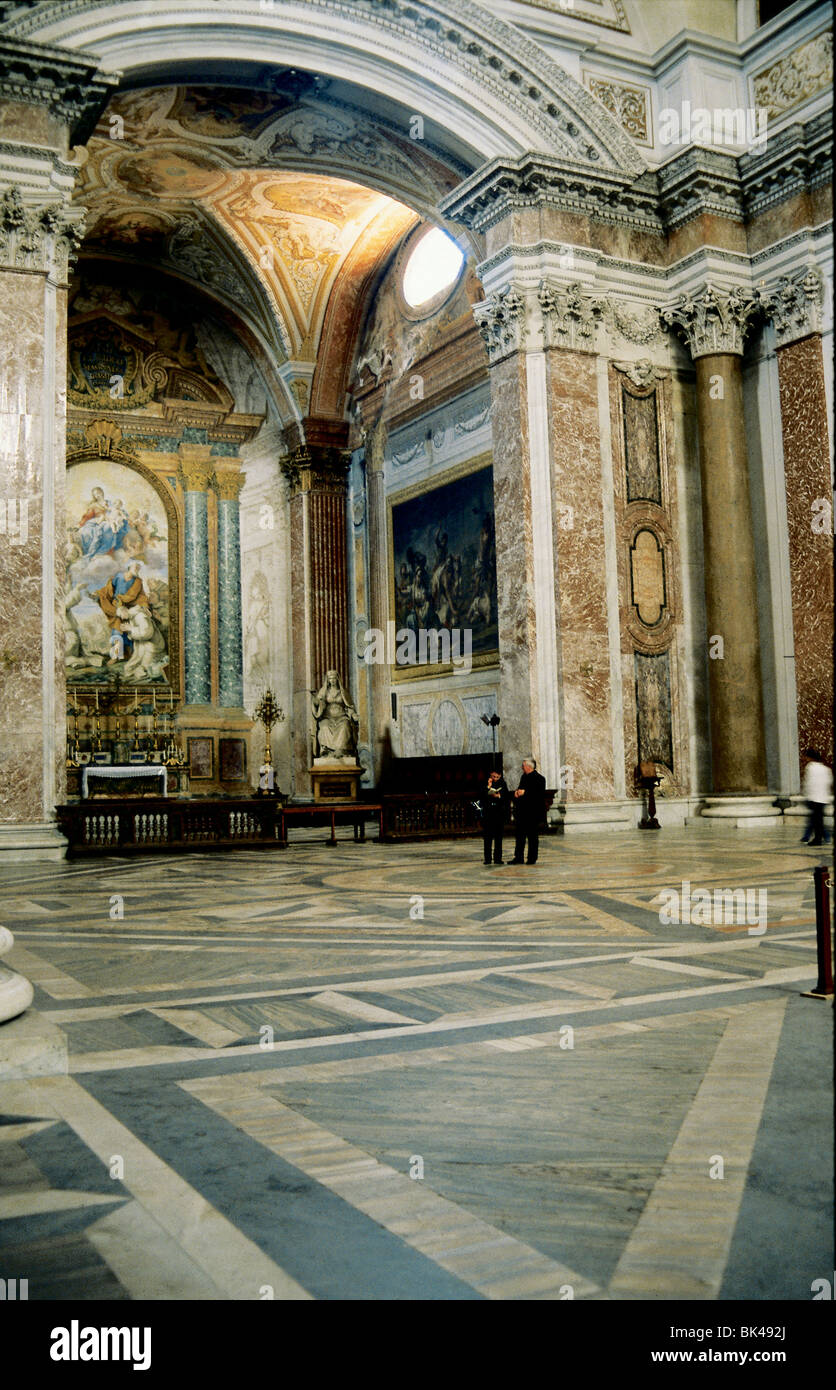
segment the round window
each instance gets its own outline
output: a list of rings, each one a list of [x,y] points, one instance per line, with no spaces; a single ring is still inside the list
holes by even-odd
[[[409,256],[403,272],[402,291],[404,299],[409,308],[416,311],[429,307],[454,285],[461,273],[465,258],[455,240],[446,232],[438,228],[432,228],[419,239]]]

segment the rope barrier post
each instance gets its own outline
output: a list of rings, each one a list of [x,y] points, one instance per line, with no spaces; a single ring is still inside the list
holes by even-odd
[[[829,868],[825,866],[818,866],[813,869],[816,919],[818,979],[815,990],[803,993],[802,997],[833,999],[831,924],[829,889]]]

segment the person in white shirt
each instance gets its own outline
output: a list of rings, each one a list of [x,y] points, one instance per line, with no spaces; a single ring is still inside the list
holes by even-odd
[[[824,828],[824,809],[833,796],[833,775],[831,769],[822,761],[817,749],[806,749],[804,755],[807,761],[802,780],[802,793],[807,803],[809,815],[802,842],[820,845],[829,839]]]

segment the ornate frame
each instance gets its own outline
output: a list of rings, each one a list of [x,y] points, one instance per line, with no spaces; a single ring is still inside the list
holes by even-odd
[[[388,621],[396,621],[392,610],[395,580],[394,572],[393,507],[429,493],[492,465],[493,457],[491,452],[485,452],[438,474],[428,477],[386,497],[387,517],[387,587],[386,610]],[[393,683],[419,680],[456,674],[457,668],[451,663],[435,663],[431,664],[391,668],[391,679]],[[471,660],[471,669],[499,667],[499,646],[495,650],[473,654]]]
[[[133,469],[152,487],[163,503],[168,524],[169,614],[168,648],[169,652],[169,685],[175,698],[179,699],[182,695],[181,664],[180,558],[180,522],[175,500],[163,485],[159,476],[125,447],[115,446],[106,453],[89,445],[68,455],[66,462],[67,470],[78,463],[94,461],[103,462],[111,461]],[[157,684],[132,687],[139,691],[160,689]]]

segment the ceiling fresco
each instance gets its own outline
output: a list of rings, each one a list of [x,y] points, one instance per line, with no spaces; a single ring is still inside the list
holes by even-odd
[[[165,86],[120,93],[112,99],[85,151],[78,197],[88,210],[84,254],[150,262],[198,284],[239,313],[278,361],[316,361],[324,331],[331,351],[347,352],[358,317],[358,302],[404,234],[457,183],[462,174],[403,133],[340,102],[326,101],[320,80],[303,74],[282,74],[280,91]]]

